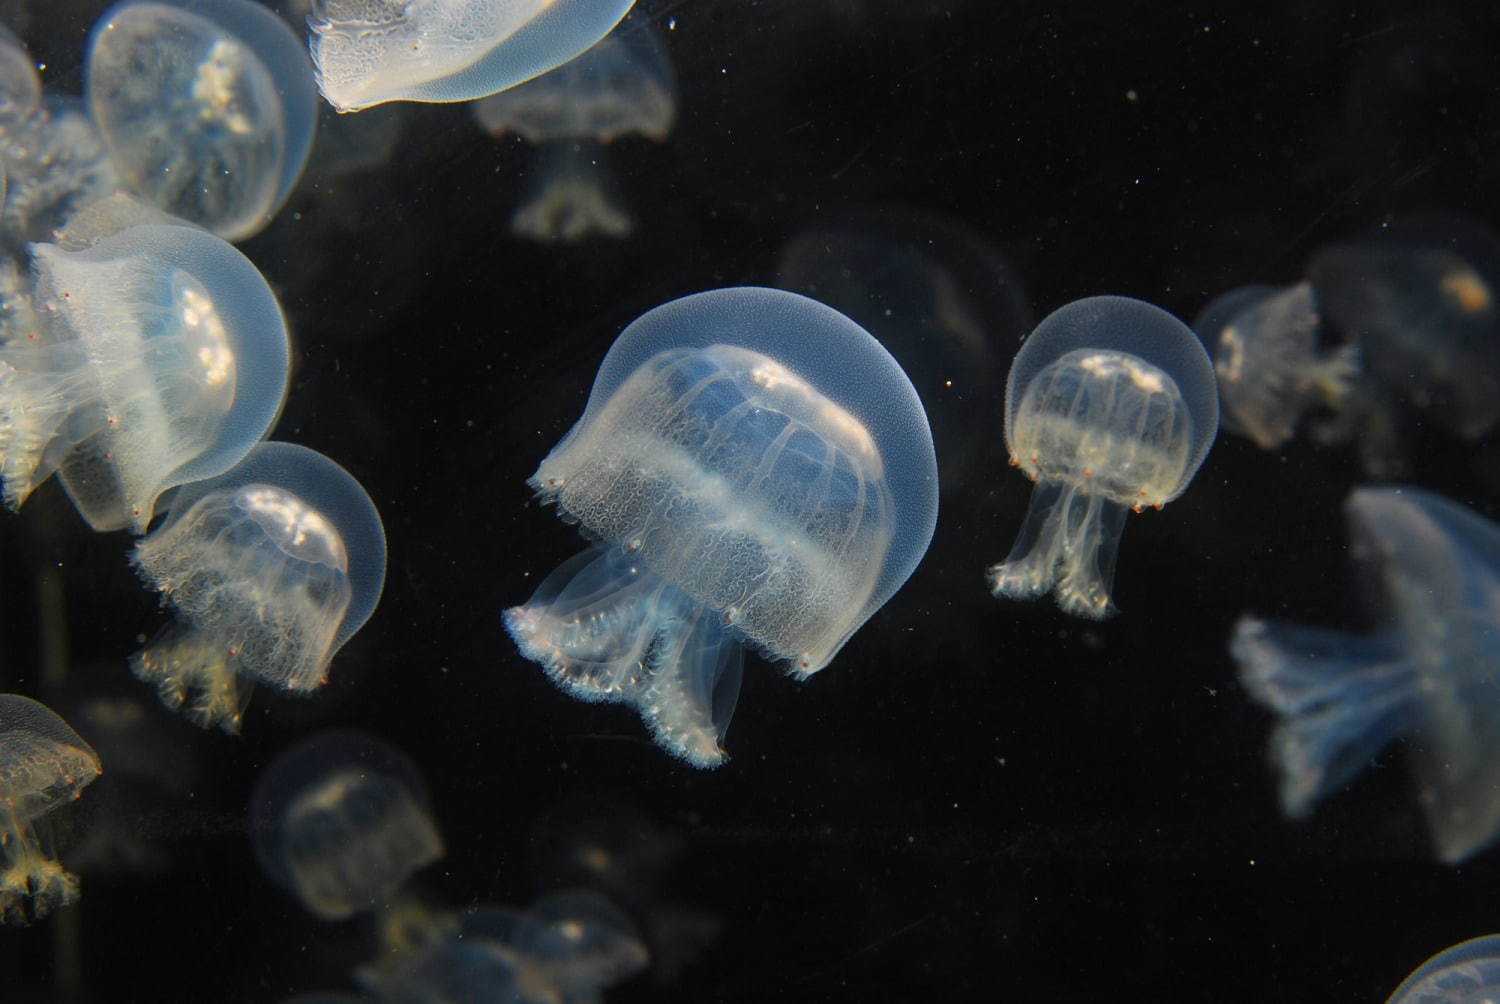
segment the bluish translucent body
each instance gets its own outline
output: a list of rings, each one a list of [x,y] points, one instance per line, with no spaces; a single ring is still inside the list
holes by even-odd
[[[1007,386],[1005,432],[1011,463],[1037,484],[1016,543],[1006,561],[987,570],[990,588],[997,597],[1030,598],[1052,592],[1065,612],[1100,619],[1115,611],[1110,592],[1119,540],[1128,510],[1162,506],[1184,491],[1204,459],[1217,431],[1218,407],[1213,367],[1194,333],[1169,313],[1138,300],[1111,295],[1078,300],[1053,312],[1032,332],[1013,362]]]
[[[370,736],[342,732],[321,734],[299,743],[279,756],[259,776],[250,802],[249,825],[255,851],[263,869],[282,889],[299,900],[308,911],[324,920],[342,919],[387,903],[413,873],[443,856],[443,842],[432,819],[421,777],[406,756],[391,746]]]
[[[1387,1000],[1387,1004],[1486,1004],[1495,1000],[1500,991],[1500,935],[1490,935],[1470,939],[1445,949],[1429,958],[1400,984]]]
[[[276,299],[255,267],[227,243],[198,229],[177,225],[145,224],[109,233],[89,246],[71,251],[53,243],[32,245],[34,282],[31,294],[12,301],[0,349],[0,473],[8,505],[18,509],[36,485],[56,471],[81,515],[98,531],[130,528],[143,533],[162,494],[173,487],[217,475],[234,465],[267,432],[285,397],[289,358],[286,328]]]
[[[604,37],[630,9],[634,0],[477,0],[431,0],[425,3],[402,4],[379,0],[314,0],[310,46],[319,88],[327,100],[341,112],[352,112],[389,101],[457,102],[487,96],[534,78],[578,56]]]
[[[602,366],[582,420],[548,456],[529,483],[599,543],[549,576],[529,603],[506,612],[507,626],[524,653],[576,696],[635,704],[665,748],[699,766],[713,766],[724,758],[718,745],[737,693],[741,646],[749,644],[804,678],[827,664],[852,633],[903,583],[924,553],[936,520],[936,466],[924,411],[903,371],[872,337],[841,315],[800,295],[741,287],[686,297],[650,311],[623,332]]]
[[[1360,636],[1242,617],[1229,644],[1247,690],[1280,717],[1271,741],[1271,758],[1279,771],[1282,808],[1290,816],[1305,816],[1317,802],[1352,780],[1382,748],[1401,736],[1421,736],[1407,751],[1431,835],[1442,860],[1456,863],[1492,842],[1500,827],[1500,709],[1494,699],[1500,656],[1500,612],[1493,599],[1500,594],[1500,528],[1463,506],[1414,487],[1355,489],[1347,504],[1356,556],[1366,565],[1381,623],[1375,634]]]
[[[121,175],[132,189],[164,209],[232,241],[242,240],[261,230],[283,203],[306,163],[316,123],[316,92],[310,63],[300,43],[281,19],[251,0],[125,0],[104,14],[91,35],[86,66],[88,105]]]
[[[261,443],[225,474],[181,488],[164,523],[138,544],[132,560],[140,577],[173,607],[180,623],[132,658],[135,675],[158,686],[164,701],[175,708],[191,697],[190,714],[200,723],[235,731],[252,683],[263,681],[293,692],[307,692],[324,683],[333,655],[369,618],[382,592],[385,570],[385,538],[379,515],[362,487],[342,468],[317,452],[288,443]]]

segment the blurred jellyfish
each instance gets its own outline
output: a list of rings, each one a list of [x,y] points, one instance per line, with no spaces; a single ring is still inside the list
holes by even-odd
[[[628,918],[604,896],[590,891],[566,891],[545,896],[525,912],[491,905],[465,911],[457,930],[426,949],[382,967],[365,967],[360,970],[360,980],[382,1000],[444,1004],[474,1001],[513,1001],[522,1004],[595,1000],[603,989],[632,977],[647,967],[649,956]]]
[[[442,0],[420,5],[361,0],[313,0],[310,44],[319,90],[339,112],[353,112],[390,101],[459,102],[494,94],[540,75],[579,55],[607,34],[629,10],[635,0]]]
[[[310,62],[296,37],[279,17],[252,0],[125,0],[109,9],[96,25],[89,41],[86,69],[88,107],[124,183],[153,203],[230,241],[244,240],[262,229],[285,200],[307,161],[316,122],[317,99]]]
[[[781,249],[776,271],[778,286],[813,297],[837,309],[871,332],[904,367],[927,405],[937,447],[944,458],[941,474],[945,505],[968,482],[979,454],[992,442],[985,407],[1001,359],[996,347],[1016,344],[1033,325],[1030,307],[1015,272],[982,235],[941,214],[888,207],[847,212],[804,228]]]
[[[1319,315],[1311,283],[1303,282],[1289,287],[1249,286],[1233,289],[1210,302],[1195,320],[1193,327],[1213,354],[1221,407],[1221,425],[1225,430],[1249,438],[1264,450],[1274,450],[1291,439],[1305,410],[1320,404],[1336,409],[1341,405],[1359,371],[1358,350],[1349,346],[1322,353],[1318,347]]]
[[[1490,843],[1500,828],[1500,708],[1494,699],[1500,655],[1500,528],[1463,506],[1414,487],[1356,488],[1346,503],[1355,555],[1366,567],[1381,625],[1374,634],[1361,636],[1241,617],[1229,645],[1247,691],[1279,716],[1271,741],[1271,759],[1279,770],[1281,806],[1288,816],[1305,817],[1316,803],[1349,782],[1389,743],[1402,736],[1417,738],[1407,749],[1429,830],[1442,860],[1455,864]]]
[[[1360,351],[1365,375],[1336,435],[1355,440],[1368,473],[1386,478],[1406,468],[1401,416],[1412,410],[1465,440],[1478,440],[1500,421],[1500,238],[1467,220],[1434,217],[1414,217],[1392,223],[1371,240],[1329,246],[1314,257],[1307,270],[1327,321],[1342,329]]]
[[[1097,296],[1069,303],[1046,317],[1021,347],[1012,365],[1006,389],[1005,433],[1011,462],[1036,483],[1021,531],[1009,557],[986,573],[994,595],[1026,600],[1052,591],[1061,609],[1075,616],[1102,619],[1115,611],[1110,594],[1118,548],[1127,513],[1164,505],[1183,493],[1209,450],[1217,431],[1218,409],[1213,368],[1196,336],[1172,315],[1143,301],[1117,296]]]
[[[277,301],[257,269],[230,245],[207,233],[182,225],[144,224],[107,234],[91,245],[72,252],[54,244],[33,244],[31,309],[9,319],[0,348],[0,470],[6,505],[18,510],[36,486],[56,471],[75,506],[96,531],[130,528],[143,533],[162,494],[175,486],[218,474],[235,464],[268,430],[281,405],[287,383],[289,356],[286,328]]]
[[[620,239],[634,230],[634,221],[618,196],[618,187],[601,145],[629,135],[641,135],[661,143],[670,134],[677,113],[676,77],[664,43],[655,30],[643,21],[626,23],[577,58],[529,82],[473,103],[473,112],[482,127],[497,136],[512,132],[541,147],[531,172],[532,179],[510,223],[513,234],[537,240],[575,242],[597,234]]]
[[[10,30],[0,24],[0,137],[8,136],[35,113],[41,103],[42,87],[36,64],[22,43]]]
[[[5,173],[5,201],[0,216],[0,233],[11,250],[20,254],[31,241],[47,241],[82,207],[108,196],[119,186],[119,179],[104,142],[76,99],[50,97],[32,114],[10,127],[0,137],[0,161]]]
[[[26,925],[43,918],[55,908],[73,903],[78,897],[78,880],[50,856],[51,835],[45,816],[79,795],[102,771],[98,755],[61,718],[41,703],[21,695],[0,694],[0,864],[0,915],[7,924]]]
[[[299,743],[276,758],[259,777],[251,797],[249,824],[257,857],[267,876],[321,920],[340,920],[389,904],[414,873],[444,856],[443,841],[432,818],[421,776],[404,753],[377,739],[356,733],[322,733]]]
[[[868,333],[831,308],[785,291],[744,287],[700,293],[654,308],[626,328],[604,359],[582,419],[549,454],[528,484],[598,543],[553,571],[526,604],[506,611],[506,625],[521,651],[575,698],[634,704],[661,746],[699,768],[715,767],[726,757],[719,745],[738,694],[743,648],[749,645],[802,680],[826,666],[857,628],[904,583],[927,549],[936,519],[938,474],[923,405],[900,367]]]
[[[318,452],[288,443],[260,443],[231,471],[180,489],[163,524],[138,543],[131,559],[138,574],[173,610],[178,622],[131,658],[136,677],[157,685],[163,702],[175,709],[188,702],[187,715],[198,724],[236,733],[255,681],[304,695],[326,682],[329,665],[337,651],[371,616],[383,588],[386,558],[385,538],[379,514],[363,488],[345,470]]]
[[[1500,996],[1500,935],[1489,935],[1470,939],[1445,949],[1429,958],[1403,981],[1387,1000],[1387,1004],[1486,1004]]]

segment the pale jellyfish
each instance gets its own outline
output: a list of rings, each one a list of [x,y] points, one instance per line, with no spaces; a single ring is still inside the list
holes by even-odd
[[[574,242],[596,234],[616,238],[627,236],[634,228],[634,220],[622,202],[602,144],[636,134],[661,143],[670,134],[677,114],[676,76],[662,39],[645,21],[624,24],[581,56],[531,81],[475,102],[472,109],[480,125],[497,137],[512,132],[541,147],[531,169],[531,180],[511,221],[511,232],[530,239]]]
[[[1396,738],[1411,738],[1405,756],[1418,782],[1418,799],[1440,859],[1455,864],[1491,843],[1500,831],[1500,706],[1495,699],[1500,653],[1500,526],[1445,498],[1411,487],[1356,488],[1346,503],[1355,553],[1382,621],[1373,634],[1357,635],[1242,617],[1229,644],[1246,690],[1280,717],[1271,739],[1271,759],[1279,771],[1282,810],[1291,817],[1306,816],[1317,802],[1345,786]]]
[[[22,123],[33,115],[41,104],[42,86],[35,62],[19,39],[7,28],[0,26],[0,137],[9,135]]]
[[[1028,338],[1012,364],[1006,391],[1005,433],[1011,463],[1036,483],[1022,529],[1008,558],[986,572],[994,595],[1026,600],[1050,592],[1069,615],[1099,619],[1115,612],[1110,593],[1120,538],[1128,512],[1160,507],[1183,493],[1209,450],[1218,428],[1218,409],[1213,368],[1196,335],[1172,315],[1143,301],[1117,296],[1097,296],[1075,301],[1051,313]]]
[[[0,229],[7,245],[17,252],[24,251],[29,241],[47,241],[83,207],[110,195],[120,183],[105,143],[77,99],[49,97],[32,114],[8,127],[0,140],[0,158],[6,177],[4,208],[0,215]]]
[[[319,90],[339,112],[353,112],[390,101],[459,102],[490,95],[540,75],[579,55],[607,34],[626,15],[635,0],[430,0],[424,3],[395,3],[387,0],[313,0],[310,46]]]
[[[385,539],[380,517],[365,491],[350,474],[320,453],[288,443],[260,443],[231,471],[180,488],[163,523],[137,544],[131,560],[142,581],[160,593],[178,621],[130,659],[135,676],[157,686],[163,702],[174,709],[188,703],[187,715],[200,726],[237,732],[255,682],[304,696],[326,682],[330,660],[372,614],[383,588],[386,558]]]
[[[1313,287],[1306,281],[1289,287],[1247,286],[1229,291],[1209,303],[1192,325],[1214,356],[1221,408],[1221,426],[1227,431],[1249,438],[1264,450],[1274,450],[1292,438],[1299,420],[1308,409],[1320,405],[1336,409],[1342,404],[1359,372],[1358,350],[1351,346],[1324,351],[1317,346],[1320,319]]]
[[[45,817],[58,807],[80,796],[83,789],[103,772],[97,754],[57,714],[35,700],[15,694],[0,695],[0,865],[0,916],[9,924],[27,924],[43,918],[54,909],[76,901],[79,881],[52,857],[50,827]]]
[[[675,300],[648,312],[625,329],[604,360],[582,419],[545,459],[528,484],[597,543],[552,572],[526,604],[506,611],[506,626],[524,655],[542,666],[554,682],[581,700],[626,702],[638,709],[660,746],[700,768],[714,767],[726,757],[719,745],[738,695],[743,649],[749,646],[802,680],[825,667],[849,638],[905,581],[927,550],[937,515],[937,470],[923,406],[902,369],[868,333],[831,308],[789,292],[749,287],[717,290]]]
[[[33,289],[27,309],[8,316],[0,349],[0,470],[6,505],[18,509],[37,485],[56,472],[78,510],[95,530],[146,530],[162,494],[175,486],[217,475],[235,464],[269,429],[285,397],[289,360],[287,332],[277,300],[253,264],[223,240],[187,225],[148,223],[106,233],[93,244],[72,251],[55,244],[32,244]]]
[[[1406,978],[1387,999],[1387,1004],[1490,1004],[1500,997],[1500,935],[1489,935],[1470,939],[1445,949],[1429,958]]]
[[[321,920],[340,920],[390,904],[414,873],[444,856],[444,844],[432,816],[421,775],[405,755],[385,742],[358,733],[324,733],[303,741],[278,756],[259,776],[250,801],[249,824],[256,855],[266,875]]]
[[[234,0],[195,3],[190,0],[126,0],[110,9],[96,25],[89,42],[86,70],[88,107],[124,183],[147,200],[228,240],[240,242],[261,230],[284,202],[306,163],[316,123],[317,95],[307,54],[284,22],[257,2]]]

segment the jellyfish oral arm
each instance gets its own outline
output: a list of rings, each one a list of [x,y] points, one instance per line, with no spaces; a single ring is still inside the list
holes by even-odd
[[[1030,599],[1052,592],[1064,611],[1075,616],[1101,620],[1117,611],[1109,595],[1121,536],[1128,508],[1096,494],[1086,494],[1064,481],[1042,480],[1034,488],[1022,528],[1008,559],[986,571],[990,589],[997,598]]]

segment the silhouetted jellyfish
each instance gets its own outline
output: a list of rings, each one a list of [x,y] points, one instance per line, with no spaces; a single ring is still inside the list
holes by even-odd
[[[78,510],[95,530],[146,530],[161,494],[176,486],[218,474],[235,464],[268,430],[285,396],[289,357],[286,328],[276,299],[254,265],[223,240],[186,225],[143,224],[116,231],[75,252],[53,244],[32,245],[34,288],[27,315],[11,317],[0,352],[0,470],[6,505],[18,509],[35,487],[55,471]]]
[[[430,810],[421,776],[406,755],[383,741],[356,733],[333,732],[316,735],[299,743],[276,758],[259,776],[251,797],[249,823],[257,858],[266,874],[313,915],[324,920],[341,920],[389,904],[414,873],[444,856],[444,846]]]
[[[91,33],[86,65],[88,107],[124,183],[156,205],[234,242],[248,238],[263,228],[285,200],[306,162],[316,123],[317,96],[310,63],[298,39],[280,18],[252,0],[123,0],[104,14]]]
[[[1336,409],[1341,405],[1359,371],[1358,350],[1350,346],[1323,352],[1318,348],[1319,314],[1311,283],[1303,282],[1289,287],[1247,286],[1232,290],[1209,302],[1192,325],[1213,355],[1221,408],[1221,425],[1225,430],[1250,439],[1263,450],[1274,450],[1292,438],[1303,413],[1319,404]]]
[[[643,21],[626,23],[577,58],[537,78],[474,103],[473,112],[480,125],[497,137],[512,132],[542,147],[531,169],[531,180],[510,223],[514,234],[538,240],[578,241],[595,234],[624,238],[634,229],[634,220],[619,198],[603,145],[625,136],[641,135],[661,143],[670,134],[677,112],[676,76],[665,46],[655,30]]]
[[[174,709],[189,701],[187,713],[198,725],[236,732],[255,682],[266,683],[289,693],[308,694],[326,681],[329,665],[337,651],[370,618],[383,588],[386,559],[385,537],[379,514],[360,484],[342,468],[318,452],[288,443],[260,443],[231,471],[180,488],[163,523],[137,544],[131,560],[141,579],[172,608],[178,622],[131,658],[135,676],[156,685],[165,704]]]
[[[579,55],[607,34],[629,10],[635,0],[439,0],[421,5],[357,0],[313,0],[310,46],[319,90],[339,112],[353,112],[390,101],[457,102],[491,95],[540,75]]]
[[[1280,773],[1280,802],[1287,816],[1302,817],[1318,802],[1353,779],[1388,744],[1399,737],[1413,737],[1406,756],[1417,778],[1419,800],[1440,859],[1455,864],[1490,843],[1500,828],[1500,708],[1494,700],[1500,645],[1495,597],[1500,594],[1500,528],[1467,508],[1423,490],[1409,487],[1356,488],[1346,503],[1355,555],[1368,570],[1360,578],[1372,587],[1371,603],[1382,619],[1375,633],[1363,636],[1241,617],[1229,645],[1246,690],[1280,717],[1271,739],[1270,756]]]
[[[746,287],[695,294],[652,309],[627,327],[603,361],[582,419],[551,452],[528,483],[597,544],[553,571],[526,604],[506,611],[506,625],[521,651],[567,692],[583,700],[622,702],[636,706],[660,745],[698,767],[713,767],[725,759],[719,743],[734,708],[745,645],[804,679],[826,666],[858,627],[896,591],[924,555],[935,526],[938,472],[922,403],[899,366],[869,334],[833,309],[790,292]]]
[[[1491,1004],[1500,994],[1500,935],[1489,935],[1470,939],[1450,947],[1432,956],[1408,976],[1387,999],[1387,1004]]]
[[[781,249],[776,269],[777,286],[810,296],[845,314],[874,335],[904,367],[925,403],[937,448],[945,460],[940,471],[944,504],[978,494],[961,492],[975,472],[978,455],[992,446],[990,393],[1002,361],[996,346],[1014,346],[1034,326],[1031,310],[1017,274],[983,235],[942,214],[884,205],[841,213],[808,225]]]
[[[1413,410],[1459,438],[1477,440],[1496,426],[1500,414],[1500,238],[1468,220],[1419,215],[1392,223],[1368,240],[1333,245],[1317,253],[1307,269],[1327,321],[1339,327],[1360,350],[1364,376],[1345,411],[1342,434],[1355,440],[1365,467],[1373,477],[1390,477],[1407,467],[1401,427],[1403,415]]]
[[[102,771],[98,755],[59,716],[35,700],[15,694],[0,695],[0,864],[0,915],[6,923],[23,925],[42,919],[54,909],[74,902],[78,895],[78,880],[50,856],[50,831],[44,816],[77,797]]]
[[[1006,389],[1005,434],[1011,462],[1036,483],[1022,528],[1008,559],[986,572],[994,595],[1028,600],[1051,591],[1065,613],[1100,619],[1115,612],[1110,593],[1120,538],[1128,511],[1160,507],[1182,494],[1206,456],[1217,431],[1218,409],[1213,367],[1196,335],[1172,315],[1143,301],[1117,296],[1096,296],[1069,303],[1047,316],[1025,342],[1012,365]]]

